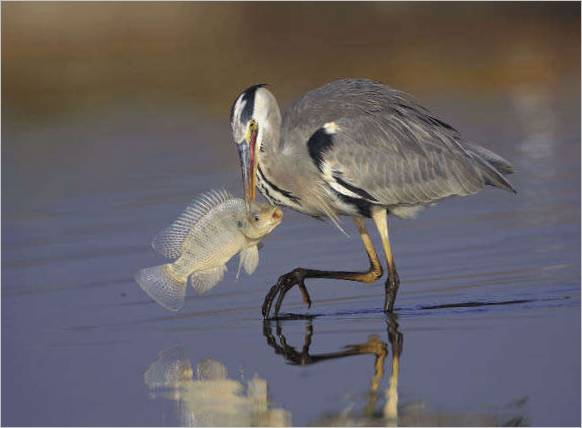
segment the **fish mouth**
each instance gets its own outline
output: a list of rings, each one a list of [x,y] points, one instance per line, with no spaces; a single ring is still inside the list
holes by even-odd
[[[276,207],[273,212],[271,217],[274,222],[278,224],[279,223],[281,222],[283,217],[283,213],[281,209],[277,207]]]

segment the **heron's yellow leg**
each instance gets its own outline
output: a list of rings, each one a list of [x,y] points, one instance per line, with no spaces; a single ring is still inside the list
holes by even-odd
[[[387,216],[387,212],[385,208],[375,207],[372,210],[371,215],[374,222],[379,233],[387,262],[388,276],[386,286],[384,310],[387,312],[392,312],[399,284],[399,280],[395,265],[389,238],[389,234]]]
[[[369,234],[365,226],[365,218],[353,217],[371,265],[366,272],[329,271],[301,268],[297,268],[290,272],[281,276],[275,285],[271,287],[263,302],[262,311],[264,318],[269,317],[272,305],[277,296],[277,301],[275,305],[275,317],[277,316],[285,295],[293,286],[298,286],[304,301],[309,307],[311,304],[311,299],[303,281],[308,278],[337,279],[353,281],[365,283],[372,283],[381,277],[383,273],[382,267],[375,249]]]
[[[302,269],[306,278],[330,278],[368,283],[374,282],[382,276],[383,270],[376,251],[370,236],[365,225],[365,218],[353,216],[353,219],[356,225],[369,260],[370,266],[368,270],[364,272],[334,271],[325,271],[310,269]]]
[[[393,256],[391,247],[389,239],[389,235],[386,210],[382,208],[374,208],[372,211],[372,217],[380,235],[381,240],[388,266],[389,271],[393,270],[394,264]]]
[[[365,225],[365,219],[361,217],[352,217],[358,229],[359,234],[369,259],[370,267],[367,272],[357,273],[352,274],[354,280],[366,283],[372,283],[379,279],[383,273],[382,267],[370,236]]]

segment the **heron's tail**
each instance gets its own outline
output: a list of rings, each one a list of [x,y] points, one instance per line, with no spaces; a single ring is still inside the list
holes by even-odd
[[[178,311],[183,307],[185,300],[186,288],[186,284],[178,281],[168,273],[167,268],[168,264],[143,269],[137,272],[135,276],[136,281],[140,286],[152,299],[165,308],[174,311]]]
[[[489,163],[499,172],[504,175],[508,175],[514,173],[514,169],[511,163],[505,159],[489,150],[483,147],[476,145],[470,144],[466,144],[465,148],[471,155],[479,157],[485,160]]]
[[[485,182],[485,184],[500,188],[513,193],[517,193],[510,182],[503,175],[508,175],[514,172],[513,166],[506,160],[500,156],[482,147],[475,145],[466,145],[465,148],[471,157],[475,162],[477,168],[481,174]]]

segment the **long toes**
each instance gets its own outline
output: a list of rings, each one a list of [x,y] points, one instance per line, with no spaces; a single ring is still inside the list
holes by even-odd
[[[277,318],[285,296],[293,284],[291,284],[291,286],[287,286],[281,289],[278,296],[275,306],[274,315],[275,318]]]
[[[288,273],[281,276],[278,280],[278,285],[282,286],[286,286],[293,282],[295,282],[297,279],[295,271],[292,271]]]
[[[278,282],[277,284],[273,285],[266,296],[265,297],[262,307],[262,312],[263,318],[267,319],[270,313],[273,301],[276,295],[280,288],[280,286]]]
[[[303,269],[298,268],[290,272],[281,276],[275,285],[271,287],[271,288],[265,297],[262,307],[262,314],[264,319],[269,319],[273,303],[276,297],[277,299],[275,305],[274,318],[277,318],[280,309],[286,293],[296,284],[299,288],[304,302],[310,308],[312,302],[304,282],[305,273]]]
[[[262,311],[263,318],[266,319],[268,314],[270,310],[270,304],[269,300],[270,292],[265,296],[265,299],[264,299],[261,311]]]
[[[303,301],[308,307],[308,310],[311,306],[312,302],[310,296],[306,287],[303,280],[298,285],[300,291],[302,295]]]

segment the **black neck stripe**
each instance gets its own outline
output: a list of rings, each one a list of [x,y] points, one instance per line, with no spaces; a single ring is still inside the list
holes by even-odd
[[[278,193],[283,196],[298,204],[299,204],[300,198],[292,194],[292,193],[277,186],[266,178],[261,169],[260,164],[258,167],[258,172],[260,179],[264,181],[273,191]]]

